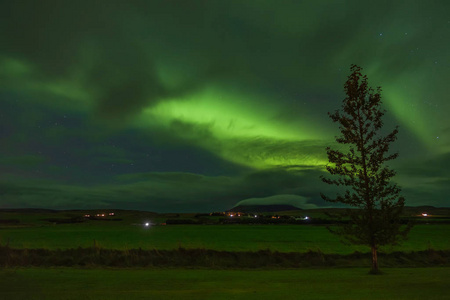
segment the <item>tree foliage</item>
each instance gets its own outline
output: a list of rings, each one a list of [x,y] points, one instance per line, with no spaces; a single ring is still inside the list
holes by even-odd
[[[326,169],[334,178],[321,178],[327,184],[344,187],[345,193],[338,193],[334,199],[321,194],[322,198],[327,201],[343,203],[356,209],[348,209],[343,217],[351,219],[349,223],[344,224],[333,230],[333,232],[342,236],[348,241],[354,244],[368,245],[372,251],[372,272],[378,273],[377,250],[379,246],[395,244],[405,238],[411,226],[401,226],[400,217],[405,201],[400,195],[400,188],[390,180],[397,173],[385,164],[398,157],[398,153],[389,154],[389,145],[397,139],[398,127],[388,134],[383,135],[381,131],[383,124],[382,116],[386,113],[381,108],[381,88],[379,87],[375,90],[369,87],[366,75],[362,75],[360,66],[351,65],[351,74],[344,86],[346,97],[343,101],[341,109],[329,114],[333,122],[339,124],[340,136],[336,137],[336,142],[341,145],[340,149],[326,148],[329,162]]]

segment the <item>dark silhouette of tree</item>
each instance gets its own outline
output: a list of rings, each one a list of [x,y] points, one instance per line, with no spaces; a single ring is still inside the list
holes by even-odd
[[[327,201],[343,203],[354,208],[347,211],[339,217],[350,221],[329,230],[342,236],[346,240],[353,244],[366,245],[371,248],[372,256],[372,265],[370,273],[375,274],[380,273],[378,265],[377,252],[379,246],[392,245],[405,238],[411,227],[410,225],[403,226],[400,221],[400,215],[404,206],[405,200],[400,194],[400,188],[389,180],[397,173],[384,164],[398,157],[398,153],[389,154],[389,145],[397,139],[398,127],[385,136],[380,131],[383,125],[382,117],[386,111],[381,109],[381,90],[379,86],[376,91],[368,87],[367,76],[361,74],[361,68],[355,65],[351,65],[351,74],[345,84],[346,97],[343,101],[341,109],[329,114],[334,123],[338,123],[341,135],[336,138],[336,142],[342,145],[343,151],[326,147],[329,163],[326,168],[329,173],[339,178],[332,179],[320,177],[325,183],[344,187],[345,192],[337,194],[336,198],[330,198],[322,194],[322,198]]]

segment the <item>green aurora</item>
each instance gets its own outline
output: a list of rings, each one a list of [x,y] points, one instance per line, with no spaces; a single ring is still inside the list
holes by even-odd
[[[408,205],[448,206],[450,190],[450,109],[448,75],[450,68],[450,4],[446,1],[391,2],[387,1],[125,1],[44,1],[3,1],[0,5],[0,144],[0,208],[22,207],[69,208],[112,207],[165,211],[207,211],[227,209],[246,199],[277,202],[283,199],[300,199],[297,205],[310,208],[330,205],[320,200],[319,193],[327,189],[318,179],[326,162],[325,147],[332,144],[338,132],[326,113],[339,108],[344,95],[342,89],[352,63],[362,66],[372,87],[381,86],[386,113],[386,130],[400,125],[400,136],[392,150],[400,152],[400,157],[393,165],[398,172],[396,179],[403,188]]]

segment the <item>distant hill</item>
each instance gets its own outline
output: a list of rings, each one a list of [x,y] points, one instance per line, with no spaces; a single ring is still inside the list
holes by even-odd
[[[0,212],[21,213],[55,213],[59,212],[58,210],[39,208],[2,208],[1,207]]]
[[[432,215],[437,216],[435,215],[446,216],[450,216],[450,208],[448,207],[444,207],[424,206],[419,206],[413,207],[409,206],[405,206],[403,212],[404,215],[409,215],[413,216],[422,214],[423,213],[427,213],[428,215]]]
[[[235,212],[252,213],[273,212],[286,211],[297,210],[301,210],[301,209],[292,205],[274,204],[270,205],[239,205],[227,211],[230,212]]]

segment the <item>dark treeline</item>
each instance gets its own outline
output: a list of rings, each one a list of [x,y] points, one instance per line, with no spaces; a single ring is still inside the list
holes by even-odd
[[[225,268],[292,268],[315,267],[358,267],[367,266],[369,259],[368,254],[357,252],[347,255],[325,254],[318,250],[312,250],[304,253],[294,252],[286,253],[268,250],[252,251],[220,251],[204,249],[188,249],[180,248],[172,250],[159,250],[129,249],[125,250],[105,249],[97,246],[88,248],[80,248],[59,250],[39,249],[17,249],[6,246],[0,246],[0,267],[50,267],[54,266],[77,267],[191,267],[224,269]],[[450,266],[450,250],[437,250],[430,249],[423,251],[409,252],[379,253],[382,258],[382,267],[413,267]]]
[[[242,217],[229,218],[220,218],[215,220],[208,218],[182,219],[168,219],[164,222],[168,225],[197,225],[232,224],[280,224],[303,225],[329,225],[346,224],[350,221],[346,220],[325,219],[319,218],[301,219],[287,218],[279,217],[281,218],[261,217],[256,218]],[[407,224],[411,222],[414,224],[427,224],[431,223],[436,224],[450,224],[450,218],[446,217],[436,217],[432,219],[416,218],[405,218],[400,220],[400,224]]]
[[[321,224],[326,225],[333,224],[345,222],[345,221],[330,220],[317,218],[304,220],[305,219],[298,219],[300,220],[289,218],[274,218],[268,217],[270,218],[224,218],[220,220],[220,224],[284,224],[307,225],[314,225],[312,224],[319,225]]]
[[[308,225],[320,225],[320,224],[324,225],[341,223],[346,221],[341,221],[321,219],[297,220],[293,219],[281,218],[256,218],[237,217],[233,218],[221,218],[217,220],[212,220],[207,218],[191,219],[167,219],[165,223],[168,225],[198,225],[207,224],[211,225],[216,224],[285,224]]]

